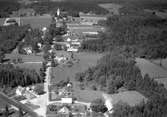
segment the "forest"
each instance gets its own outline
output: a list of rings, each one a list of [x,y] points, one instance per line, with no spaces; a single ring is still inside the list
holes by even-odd
[[[76,1],[66,1],[62,2],[44,2],[36,3],[25,7],[29,7],[34,9],[37,13],[37,14],[52,13],[53,13],[59,8],[63,11],[67,11],[70,15],[74,14],[81,12],[86,12],[84,13],[92,12],[98,14],[104,14],[108,13],[108,11],[98,6],[98,3],[92,2]]]
[[[115,49],[116,48],[121,50],[127,53],[131,56],[136,57],[143,57],[151,59],[162,58],[163,58],[167,57],[167,45],[166,47],[167,42],[166,37],[167,39],[167,32],[166,28],[167,26],[167,22],[165,19],[161,19],[158,17],[152,14],[144,14],[142,15],[129,15],[117,16],[109,17],[106,23],[107,28],[106,32],[100,34],[100,38],[99,40],[95,40],[85,41],[82,45],[81,49],[86,50],[100,52],[111,51]]]
[[[0,43],[1,41],[0,46],[0,51],[3,51],[5,53],[9,53],[14,49],[15,49],[17,45],[24,37],[27,31],[28,27],[29,26],[19,26],[21,27],[17,26],[11,26],[5,27],[1,26],[0,29]]]
[[[9,17],[11,15],[13,11],[17,11],[20,7],[20,4],[16,1],[18,0],[0,0],[0,18],[7,17]]]
[[[12,88],[16,87],[20,85],[22,86],[26,86],[34,84],[43,82],[44,80],[43,78],[39,76],[37,72],[34,70],[27,69],[23,68],[16,67],[11,64],[1,64],[0,67],[0,73],[1,75],[0,80],[0,84],[1,88],[2,88],[6,87],[4,88],[12,87]]]
[[[118,93],[118,90],[123,87],[128,90],[135,90],[141,93],[148,98],[148,101],[146,102],[141,103],[141,104],[134,107],[131,107],[125,104],[115,105],[113,117],[165,117],[167,114],[167,91],[162,84],[159,84],[148,76],[147,73],[143,78],[140,71],[138,67],[136,66],[135,65],[135,61],[131,58],[127,57],[122,54],[118,54],[118,53],[113,52],[108,54],[99,60],[98,63],[95,67],[90,68],[86,71],[81,73],[78,73],[75,78],[76,80],[88,87],[92,86],[91,88],[94,90],[101,90],[111,94],[116,93]]]

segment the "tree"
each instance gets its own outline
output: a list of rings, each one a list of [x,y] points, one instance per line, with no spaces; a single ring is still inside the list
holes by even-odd
[[[2,63],[4,58],[5,58],[5,54],[3,50],[0,50],[0,63]]]
[[[103,100],[99,98],[96,99],[91,102],[91,106],[90,106],[92,110],[92,111],[97,112],[105,113],[108,109],[107,108],[105,105]]]

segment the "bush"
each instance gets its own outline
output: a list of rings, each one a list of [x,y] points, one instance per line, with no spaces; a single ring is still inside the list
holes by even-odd
[[[103,100],[98,98],[99,99],[96,99],[91,102],[91,106],[90,106],[92,110],[92,111],[97,112],[105,113],[108,109],[107,108],[105,105]]]
[[[34,91],[39,95],[41,95],[45,93],[44,90],[44,85],[43,84],[39,84],[35,86]]]

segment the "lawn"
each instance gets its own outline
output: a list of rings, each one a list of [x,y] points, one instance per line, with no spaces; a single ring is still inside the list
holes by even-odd
[[[26,24],[30,24],[32,28],[37,28],[48,27],[50,25],[51,21],[51,16],[32,16],[28,17],[21,17],[21,24],[25,25]],[[0,18],[0,26],[2,26],[5,20],[5,18]]]

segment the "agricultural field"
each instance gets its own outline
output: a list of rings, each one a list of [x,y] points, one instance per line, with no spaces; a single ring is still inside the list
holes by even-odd
[[[21,68],[24,68],[36,70],[38,74],[40,70],[40,69],[42,66],[42,64],[40,63],[19,63],[21,64],[17,64],[15,65]]]
[[[102,96],[102,92],[100,91],[86,90],[84,90],[74,89],[74,97],[78,98],[77,99],[77,101],[85,102],[89,103],[94,100],[98,98],[104,98]]]
[[[45,15],[47,16],[35,16],[25,17],[21,17],[20,20],[22,25],[30,24],[32,28],[37,28],[48,27],[50,25],[51,21],[51,16],[49,15]],[[5,20],[5,18],[0,18],[0,26],[2,26]]]
[[[100,54],[94,53],[90,53],[82,52],[80,53],[75,53],[74,56],[76,59],[79,59],[79,62],[72,65],[71,67],[60,65],[57,67],[52,69],[53,71],[52,70],[53,75],[51,76],[53,76],[51,80],[51,83],[58,82],[62,80],[66,80],[69,77],[71,81],[75,81],[75,75],[76,73],[85,71],[87,69],[92,66],[95,66],[97,62],[97,60],[98,60],[103,56]]]
[[[6,55],[5,59],[12,59],[18,57],[22,58],[22,61],[26,63],[41,63],[43,61],[43,57],[42,56],[34,55],[28,55],[16,54],[12,53],[10,54],[6,54],[5,57]]]
[[[116,14],[114,15],[119,15],[119,10],[122,6],[123,5],[112,3],[106,3],[102,4],[99,4],[99,6],[109,11],[109,13]]]
[[[136,64],[140,69],[143,76],[146,74],[147,74],[152,78],[167,78],[167,70],[159,65],[158,63],[154,63],[153,61],[145,60],[147,59],[136,58],[136,62],[138,62]],[[165,60],[164,63],[165,65]]]
[[[139,104],[143,101],[146,102],[147,100],[147,98],[143,96],[143,95],[136,91],[126,91],[124,92],[120,92],[116,94],[103,94],[104,98],[108,99],[109,100],[110,100],[113,105],[119,103],[119,102],[126,103],[131,106],[134,106]]]
[[[136,64],[140,69],[143,76],[146,74],[147,74],[152,78],[154,78],[157,82],[162,83],[163,83],[166,88],[167,88],[167,59],[162,60],[162,66],[160,66],[160,60],[152,60],[150,61],[145,59],[137,58],[136,59],[137,64],[136,62]]]

